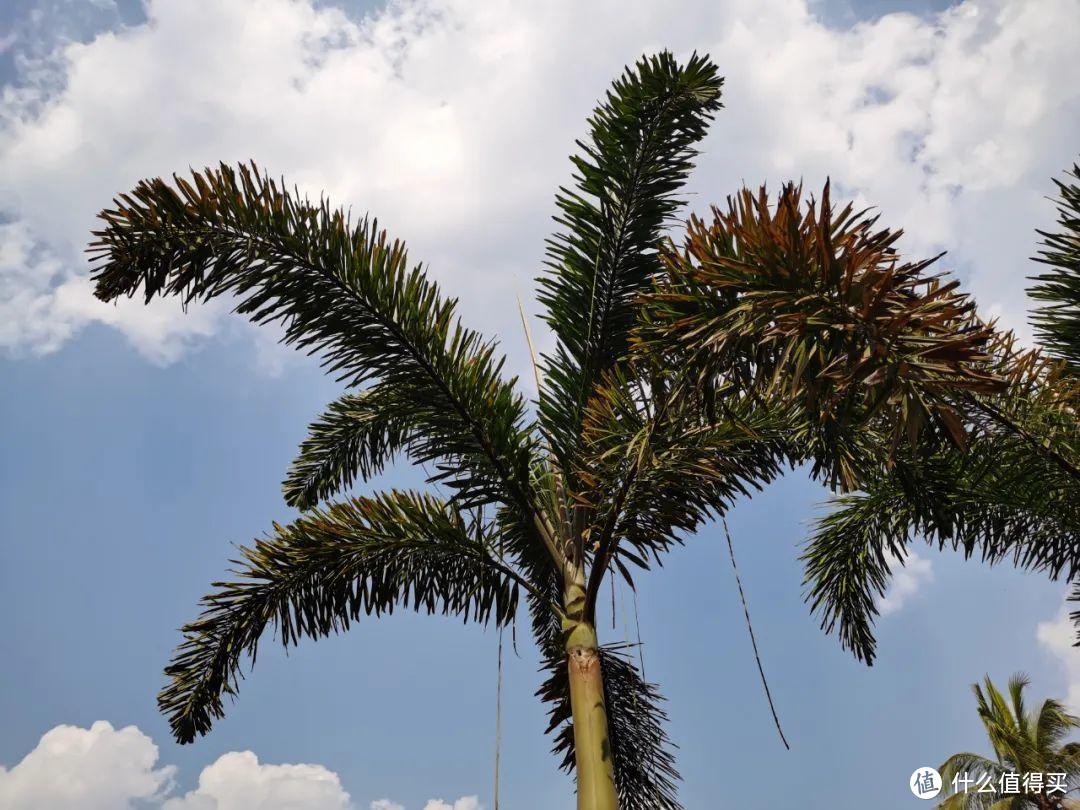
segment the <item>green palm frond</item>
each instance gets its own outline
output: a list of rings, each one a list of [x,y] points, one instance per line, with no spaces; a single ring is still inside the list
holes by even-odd
[[[991,774],[998,777],[1003,771],[1002,764],[973,753],[965,752],[953,755],[937,769],[940,773],[945,784],[949,786],[955,776],[962,774],[966,772],[970,774]]]
[[[282,322],[285,343],[324,355],[324,364],[352,387],[375,380],[397,400],[408,403],[417,431],[409,447],[417,461],[445,461],[437,477],[457,489],[464,503],[509,502],[528,509],[531,440],[524,426],[525,404],[511,383],[501,379],[503,360],[495,355],[495,346],[457,321],[455,300],[443,298],[419,266],[410,270],[404,246],[378,231],[376,223],[365,219],[355,224],[324,200],[316,206],[284,190],[253,167],[241,166],[239,172],[223,164],[217,169],[193,173],[190,181],[175,176],[175,188],[160,179],[144,181],[100,215],[106,224],[90,247],[97,296],[106,302],[124,296],[174,295],[186,303],[228,295],[237,298],[236,310],[258,323]]]
[[[402,401],[393,390],[379,386],[374,386],[358,394],[347,394],[331,404],[325,413],[309,426],[308,438],[303,442],[283,487],[287,504],[303,509],[309,509],[353,483],[357,477],[365,481],[382,471],[395,454],[407,448],[415,424],[409,417],[412,403]]]
[[[1080,574],[1080,515],[1074,505],[1080,501],[1080,484],[1049,460],[1031,452],[1026,443],[1013,434],[978,434],[972,435],[966,454],[949,453],[925,459],[904,459],[863,483],[862,491],[837,497],[834,509],[819,520],[803,559],[806,565],[807,598],[827,633],[838,629],[841,643],[860,659],[872,664],[875,645],[872,630],[876,599],[885,593],[893,561],[903,558],[910,541],[917,535],[940,547],[962,550],[967,558],[978,552],[982,561],[993,564],[1010,558],[1016,566],[1070,579]]]
[[[982,687],[975,683],[973,690],[977,700],[978,712],[992,746],[1001,762],[1021,772],[1033,765],[1039,756],[1034,741],[1026,733],[1022,717],[1016,715],[1005,696],[987,676]],[[1010,680],[1009,692],[1022,691],[1029,683],[1025,676],[1019,675]]]
[[[429,495],[393,491],[374,498],[359,498],[314,511],[288,525],[275,525],[274,535],[243,549],[234,581],[215,583],[216,590],[203,599],[204,611],[198,619],[183,628],[184,638],[166,672],[170,680],[159,696],[159,708],[168,716],[176,740],[184,744],[209,731],[214,720],[223,716],[222,695],[235,695],[243,657],[254,660],[259,641],[269,625],[276,630],[285,646],[294,646],[304,637],[317,638],[345,630],[363,614],[382,615],[399,607],[461,616],[465,620],[506,624],[515,615],[521,579],[494,554],[481,526],[467,524],[456,509]]]
[[[612,562],[630,580],[626,560],[642,568],[702,525],[705,520],[725,512],[739,495],[749,495],[779,475],[791,426],[791,409],[770,410],[754,399],[729,391],[706,404],[695,390],[679,384],[675,377],[661,386],[655,376],[649,390],[633,384],[616,370],[608,374],[587,407],[583,429],[583,453],[579,475],[583,488],[580,499],[589,505],[594,518],[587,535],[595,547],[588,603],[592,607],[602,577]]]
[[[818,474],[850,491],[885,455],[932,435],[960,447],[965,443],[964,427],[949,398],[959,391],[995,392],[1004,389],[1004,382],[984,370],[986,344],[994,332],[973,318],[974,303],[956,291],[957,283],[926,272],[934,260],[902,263],[893,245],[903,232],[874,229],[876,220],[847,206],[834,211],[827,183],[819,205],[811,199],[803,211],[801,187],[788,184],[772,208],[764,187],[755,196],[748,189],[729,199],[726,211],[714,207],[712,223],[691,219],[684,248],[666,252],[664,276],[646,298],[647,321],[638,334],[639,342],[691,366],[703,384],[718,379],[786,398],[805,410],[804,424],[797,440]],[[875,422],[887,425],[886,442],[864,446],[863,438]]]
[[[1050,351],[1068,363],[1074,375],[1080,375],[1080,165],[1074,165],[1064,180],[1053,180],[1058,188],[1058,230],[1054,232],[1038,231],[1044,240],[1037,260],[1051,268],[1031,279],[1037,283],[1028,291],[1031,297],[1044,303],[1034,311],[1032,319],[1038,339]]]
[[[538,279],[538,299],[547,309],[544,317],[559,339],[555,352],[544,361],[545,386],[540,403],[542,423],[565,470],[572,470],[586,402],[599,378],[627,353],[627,336],[637,317],[636,298],[660,267],[656,248],[664,228],[681,203],[676,196],[691,168],[696,149],[719,105],[722,80],[711,60],[695,55],[681,66],[668,51],[640,60],[617,81],[589,120],[590,140],[577,143],[582,153],[573,157],[575,188],[562,188],[556,199],[559,210],[556,221],[567,230],[548,240],[548,272]]]
[[[1045,701],[1034,718],[1035,744],[1040,752],[1049,752],[1060,749],[1065,756],[1071,756],[1070,745],[1063,745],[1067,737],[1080,727],[1080,718],[1070,714],[1062,702],[1051,699]],[[1073,769],[1080,771],[1080,762],[1073,764]]]
[[[1023,694],[1025,689],[1031,684],[1030,678],[1025,674],[1019,673],[1010,678],[1008,685],[1008,690],[1011,703],[1010,707],[1012,715],[1015,719],[1018,733],[1034,741],[1035,735],[1031,726],[1031,720],[1026,711]]]
[[[990,810],[999,800],[997,794],[981,794],[971,789],[966,793],[962,791],[953,793],[952,788],[955,777],[967,775],[971,779],[980,780],[987,776],[996,781],[1008,770],[999,763],[973,753],[963,752],[952,756],[936,769],[941,773],[944,794],[951,794],[937,806],[942,810]]]

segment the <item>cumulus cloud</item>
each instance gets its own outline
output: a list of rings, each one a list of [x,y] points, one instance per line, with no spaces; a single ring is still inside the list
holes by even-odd
[[[138,800],[151,801],[159,799],[170,787],[176,769],[169,767],[156,768],[158,749],[151,739],[134,726],[118,729],[100,720],[87,729],[66,725],[57,726],[43,735],[36,747],[10,770],[0,767],[0,806],[10,810],[59,810],[63,808],[79,808],[83,810],[113,810],[130,808]]]
[[[555,185],[570,176],[566,155],[596,97],[625,62],[658,47],[712,52],[728,79],[725,102],[693,182],[693,207],[699,211],[740,184],[803,178],[814,188],[829,174],[844,195],[881,207],[883,222],[908,228],[902,247],[915,254],[950,248],[949,265],[967,277],[987,312],[1024,329],[1024,280],[1037,226],[1052,222],[1049,179],[1075,157],[1075,122],[1080,116],[1080,72],[1068,23],[1080,9],[1078,0],[969,0],[934,17],[894,14],[842,29],[823,25],[804,0],[676,0],[664,5],[619,2],[522,4],[504,0],[399,0],[364,20],[314,0],[149,0],[145,24],[122,27],[25,62],[21,78],[0,96],[0,220],[13,243],[0,267],[0,345],[26,352],[53,351],[89,323],[108,323],[156,362],[168,362],[219,328],[222,307],[197,320],[169,301],[149,315],[136,306],[109,308],[90,299],[81,252],[96,211],[140,178],[212,163],[252,158],[315,195],[324,188],[335,201],[373,211],[460,297],[470,322],[507,336],[517,369],[527,366],[512,296],[527,293],[541,260]],[[581,31],[605,31],[582,48]]]
[[[1054,620],[1039,623],[1037,627],[1037,639],[1040,645],[1056,659],[1066,676],[1066,690],[1065,703],[1073,713],[1080,714],[1080,648],[1073,646],[1076,640],[1076,629],[1067,609],[1063,608]]]
[[[226,753],[201,772],[198,788],[181,797],[164,801],[163,810],[283,810],[290,808],[317,810],[348,810],[350,805],[349,795],[343,790],[338,775],[319,765],[262,765],[254,753],[246,751]]]
[[[318,764],[262,764],[251,751],[225,753],[202,771],[196,789],[175,797],[175,766],[158,766],[159,747],[135,726],[118,729],[101,720],[87,729],[62,724],[46,733],[32,751],[9,770],[0,765],[0,806],[7,810],[132,810],[137,807],[164,810],[350,810],[354,807],[337,774]],[[449,803],[437,798],[429,801],[423,810],[484,810],[475,795]],[[405,810],[404,806],[385,798],[369,803],[370,810]]]
[[[920,556],[915,551],[908,551],[903,558],[892,557],[890,566],[892,577],[887,592],[877,605],[880,615],[885,616],[898,612],[921,588],[924,584],[933,580],[932,562]]]
[[[470,796],[459,799],[452,804],[446,802],[442,800],[431,800],[425,805],[424,810],[483,810],[476,796]]]
[[[459,799],[451,804],[441,799],[431,799],[425,805],[423,810],[483,810],[483,806],[479,801],[477,796],[467,796]],[[404,806],[386,799],[382,799],[371,802],[370,810],[405,810]]]

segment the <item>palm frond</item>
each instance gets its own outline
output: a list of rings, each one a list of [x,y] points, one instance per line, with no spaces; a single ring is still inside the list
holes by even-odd
[[[749,495],[775,478],[781,470],[791,424],[790,408],[768,409],[755,400],[727,390],[706,403],[698,392],[670,380],[674,384],[638,386],[615,369],[607,375],[586,408],[579,476],[583,489],[578,499],[589,505],[594,522],[586,530],[595,550],[589,583],[588,609],[592,607],[602,579],[613,562],[629,581],[628,561],[641,568],[696,529],[707,519],[723,513],[739,495]]]
[[[1061,749],[1065,739],[1075,730],[1080,728],[1080,719],[1068,712],[1064,704],[1057,700],[1050,699],[1044,701],[1035,717],[1035,743],[1039,751],[1045,754]]]
[[[711,224],[692,218],[682,250],[669,249],[664,258],[665,273],[646,298],[646,318],[636,340],[693,367],[703,385],[719,379],[789,399],[806,412],[797,441],[813,464],[813,473],[850,491],[864,475],[899,447],[932,437],[962,447],[965,441],[964,428],[949,398],[959,391],[999,392],[1005,383],[984,370],[985,347],[994,331],[973,317],[974,303],[956,291],[957,283],[927,272],[934,260],[902,263],[894,245],[902,231],[874,230],[876,221],[850,206],[834,211],[826,184],[820,204],[810,200],[803,211],[801,187],[786,184],[772,208],[765,188],[755,195],[744,189],[723,211],[715,207]],[[888,426],[886,447],[864,446],[863,436],[874,419]]]
[[[980,776],[984,774],[988,774],[998,778],[1004,770],[1001,764],[977,754],[966,752],[953,755],[937,768],[941,775],[944,786],[948,787],[956,776],[966,773],[973,776]]]
[[[639,61],[618,79],[591,117],[589,142],[578,142],[581,153],[573,158],[575,187],[559,189],[557,222],[567,230],[548,240],[548,272],[538,279],[538,298],[546,308],[545,319],[560,340],[554,354],[544,359],[545,386],[540,403],[542,423],[556,454],[568,472],[577,447],[585,404],[600,376],[627,353],[627,335],[636,321],[636,298],[660,267],[656,248],[664,227],[681,204],[676,195],[692,167],[695,149],[720,105],[721,80],[712,61],[695,55],[681,66],[668,51]]]
[[[453,507],[429,495],[393,491],[374,498],[360,498],[315,510],[289,525],[274,525],[274,535],[242,549],[234,581],[214,583],[215,591],[203,598],[203,615],[183,628],[184,638],[166,671],[169,682],[159,695],[159,709],[168,716],[175,738],[184,744],[209,731],[214,720],[223,717],[223,695],[236,695],[243,657],[255,660],[258,644],[267,627],[274,627],[285,647],[294,646],[304,637],[317,638],[348,629],[363,614],[391,613],[395,607],[457,615],[468,621],[507,623],[515,614],[521,581],[493,552],[481,525],[472,525]]]
[[[837,497],[834,509],[820,519],[803,558],[806,565],[807,598],[826,632],[838,629],[841,643],[861,660],[872,663],[874,655],[873,620],[878,613],[874,601],[886,591],[891,565],[903,558],[910,542],[916,535],[939,547],[961,550],[967,558],[978,552],[983,561],[992,564],[1010,559],[1016,566],[1070,579],[1080,573],[1080,514],[1075,506],[1080,500],[1080,485],[1049,460],[1033,452],[1014,434],[973,434],[966,454],[945,453],[928,459],[901,459],[890,469],[864,481],[862,491]]]
[[[1037,747],[1035,738],[1028,734],[1024,718],[1016,716],[1014,707],[987,675],[981,688],[977,683],[972,687],[977,699],[978,711],[990,742],[1000,762],[1008,766],[1014,772],[1023,773],[1041,770],[1046,763]],[[1028,683],[1026,676],[1018,675],[1010,679],[1009,692],[1016,690],[1022,691]]]
[[[1080,375],[1080,165],[1075,164],[1064,180],[1053,180],[1058,188],[1058,230],[1054,232],[1038,231],[1044,240],[1036,260],[1048,266],[1049,270],[1031,278],[1037,283],[1028,290],[1030,297],[1045,303],[1034,311],[1032,318],[1038,339],[1050,351],[1068,363],[1074,375]]]
[[[1019,765],[1009,760],[1005,760],[1006,764],[988,759],[976,754],[966,752],[954,755],[939,767],[946,794],[952,794],[938,806],[944,810],[951,808],[959,810],[1016,810],[1037,806],[1029,796],[1022,795],[1000,798],[996,791],[984,793],[972,786],[965,792],[952,792],[951,787],[955,778],[962,775],[975,781],[976,785],[981,787],[987,779],[991,785],[1000,785],[1000,780],[1004,774],[1014,771]],[[976,686],[976,694],[981,694]]]
[[[1010,707],[1012,715],[1015,719],[1018,733],[1035,741],[1035,735],[1031,733],[1030,719],[1027,713],[1024,700],[1024,691],[1031,683],[1030,677],[1023,673],[1018,673],[1011,677],[1008,683],[1008,690],[1011,703]]]
[[[1012,332],[995,332],[987,344],[988,359],[983,371],[1005,382],[1005,389],[993,394],[968,391],[954,397],[954,406],[963,414],[969,430],[994,435],[1009,435],[1026,444],[1029,450],[1047,459],[1067,475],[1080,483],[1080,378],[1069,374],[1067,364],[1051,357],[1040,349],[1023,347]]]
[[[495,355],[495,345],[459,323],[454,299],[444,299],[419,266],[410,270],[404,245],[391,241],[368,218],[355,223],[324,200],[316,206],[284,190],[254,167],[221,167],[193,173],[190,181],[174,176],[174,187],[160,179],[144,180],[99,215],[106,224],[90,247],[97,297],[107,301],[141,293],[147,301],[156,295],[173,295],[188,303],[229,294],[237,299],[236,310],[257,323],[282,322],[285,343],[323,355],[326,367],[352,386],[377,380],[383,391],[408,404],[417,430],[409,448],[418,460],[444,462],[437,477],[456,489],[466,506],[499,500],[528,509],[531,439],[524,425],[525,405],[510,381],[502,380],[503,360]]]
[[[402,401],[393,390],[380,386],[374,386],[358,394],[348,393],[330,405],[325,413],[309,426],[309,431],[283,485],[287,504],[304,510],[309,509],[344,488],[351,486],[355,479],[367,480],[380,472],[396,453],[408,448],[415,422],[410,417],[411,403]]]

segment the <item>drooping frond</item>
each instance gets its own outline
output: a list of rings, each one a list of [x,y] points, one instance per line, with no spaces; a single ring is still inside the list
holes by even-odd
[[[812,200],[803,208],[800,186],[786,185],[772,207],[764,187],[755,196],[747,189],[728,201],[727,210],[714,209],[711,224],[692,218],[684,248],[665,255],[665,273],[646,300],[647,319],[637,338],[645,346],[690,365],[704,386],[721,379],[771,397],[781,396],[802,408],[806,418],[793,440],[829,484],[853,490],[864,474],[880,465],[881,456],[934,435],[962,447],[965,430],[951,400],[958,391],[1000,392],[1005,384],[984,369],[986,344],[994,332],[973,317],[973,302],[956,291],[957,283],[926,272],[934,260],[902,263],[894,247],[902,231],[874,230],[876,220],[847,206],[834,212],[827,183],[819,205]],[[887,426],[885,446],[865,442],[868,427]]]
[[[876,644],[871,626],[877,613],[876,600],[885,593],[891,574],[892,566],[905,557],[913,517],[899,488],[884,485],[867,493],[841,495],[835,501],[835,508],[818,523],[810,544],[803,557],[805,568],[804,584],[809,587],[807,598],[812,611],[820,614],[821,627],[827,633],[838,632],[841,645],[855,654],[858,659],[872,666]]]
[[[1056,232],[1038,231],[1044,240],[1036,260],[1048,266],[1046,271],[1031,278],[1037,283],[1028,291],[1031,297],[1044,303],[1034,311],[1032,318],[1038,339],[1051,352],[1068,362],[1073,374],[1080,375],[1080,165],[1074,165],[1065,180],[1054,180],[1058,188],[1058,228]]]
[[[603,646],[599,651],[602,671],[616,786],[621,810],[682,810],[675,791],[679,776],[675,766],[673,747],[664,728],[667,716],[661,706],[663,699],[655,685],[644,681],[634,664],[618,650]],[[548,677],[536,694],[545,702],[550,704],[548,733],[555,733],[554,753],[562,755],[562,768],[570,773],[575,767],[573,728],[570,703],[569,682],[564,653],[560,651],[544,660]]]
[[[1017,567],[1044,572],[1052,578],[1075,578],[1080,569],[1080,484],[1047,459],[1035,453],[1015,434],[973,434],[966,454],[945,453],[928,459],[900,459],[893,468],[863,482],[863,490],[838,497],[835,508],[820,520],[805,554],[807,597],[827,633],[837,628],[842,645],[870,664],[874,656],[873,620],[877,613],[874,601],[885,593],[892,565],[904,557],[910,540],[919,535],[939,547],[958,549],[969,557],[977,552],[983,561],[993,564],[1009,558]]]
[[[465,505],[497,501],[528,507],[531,442],[523,425],[526,406],[511,384],[501,378],[503,363],[492,344],[459,323],[454,299],[444,299],[419,266],[409,270],[406,249],[365,219],[355,224],[324,200],[316,206],[286,191],[254,168],[220,166],[168,184],[161,179],[145,180],[100,215],[105,224],[90,247],[97,297],[107,301],[127,296],[175,295],[185,303],[228,295],[237,298],[237,310],[257,323],[282,322],[286,343],[323,355],[325,365],[353,387],[376,380],[385,394],[407,405],[418,437],[409,447],[419,461],[442,461],[438,477],[457,489]]]
[[[380,386],[374,386],[358,394],[349,393],[332,403],[324,414],[309,426],[308,438],[303,442],[283,487],[287,504],[306,510],[353,483],[356,478],[366,480],[379,473],[395,454],[407,447],[414,426],[409,417],[412,403],[404,402],[394,396],[394,391]]]
[[[393,491],[374,498],[360,498],[315,510],[288,525],[275,525],[274,535],[243,549],[233,581],[215,583],[216,590],[203,599],[203,615],[183,628],[185,637],[166,670],[169,682],[159,695],[159,709],[168,716],[175,738],[184,744],[209,731],[214,720],[223,716],[223,695],[235,695],[243,657],[255,660],[258,643],[268,627],[274,628],[285,646],[294,646],[304,637],[317,638],[346,629],[363,614],[391,613],[396,607],[461,616],[465,620],[508,622],[516,611],[519,581],[514,572],[495,556],[481,526],[468,524],[456,509],[428,495]]]
[[[556,199],[559,210],[556,220],[565,230],[548,241],[548,272],[539,278],[539,299],[546,309],[545,318],[559,339],[558,348],[545,361],[545,386],[540,405],[543,425],[564,467],[569,469],[578,444],[583,410],[597,380],[626,354],[628,333],[636,319],[636,298],[660,267],[656,248],[666,224],[680,205],[677,194],[692,166],[695,150],[719,106],[722,80],[711,60],[694,55],[682,66],[667,52],[640,60],[617,81],[589,120],[589,141],[577,143],[582,153],[573,157],[575,188],[562,188]]]

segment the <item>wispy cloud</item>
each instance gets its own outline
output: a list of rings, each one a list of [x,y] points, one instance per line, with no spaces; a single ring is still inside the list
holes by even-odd
[[[933,580],[932,562],[920,556],[915,551],[909,551],[904,558],[893,557],[891,563],[892,576],[888,590],[877,606],[880,613],[883,617],[897,612],[926,584]]]

